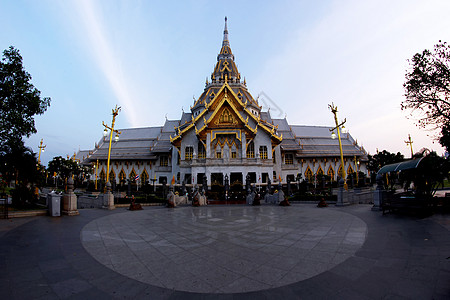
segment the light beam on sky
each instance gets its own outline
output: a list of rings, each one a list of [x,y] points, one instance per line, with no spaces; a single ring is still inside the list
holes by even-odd
[[[89,0],[81,0],[75,2],[78,6],[80,15],[79,19],[83,21],[86,33],[89,39],[92,53],[95,55],[95,59],[113,91],[119,103],[119,105],[123,107],[123,112],[131,126],[135,127],[139,125],[137,115],[138,117],[130,92],[127,87],[127,76],[123,72],[121,68],[121,59],[115,55],[112,47],[107,38],[107,34],[101,21],[102,17],[94,5],[94,2]]]
[[[274,117],[283,118],[286,114],[290,124],[332,126],[334,121],[327,105],[333,101],[338,106],[340,119],[347,118],[347,127],[354,138],[372,154],[378,150],[399,151],[409,158],[410,148],[403,142],[411,135],[415,152],[424,147],[443,153],[443,149],[435,139],[437,131],[428,131],[415,126],[416,116],[407,118],[410,112],[399,109],[404,97],[403,85],[407,61],[416,53],[431,48],[440,40],[449,42],[450,0],[384,0],[370,1],[348,0],[298,1],[284,0],[276,1],[260,0],[257,5],[252,1],[229,0],[227,5],[213,1],[69,0],[65,1],[45,0],[38,1],[17,0],[0,2],[0,49],[15,45],[23,56],[26,69],[32,74],[34,83],[44,96],[52,97],[52,105],[45,114],[35,119],[38,131],[26,143],[36,151],[42,137],[47,147],[41,158],[44,164],[54,157],[92,148],[101,135],[101,121],[109,122],[111,110],[117,103],[122,109],[117,128],[163,126],[165,114],[170,119],[179,119],[182,107],[186,110],[203,91],[205,78],[211,75],[222,40],[224,15],[228,17],[229,37],[239,70],[254,97],[264,94],[268,103],[259,103],[270,107]]]

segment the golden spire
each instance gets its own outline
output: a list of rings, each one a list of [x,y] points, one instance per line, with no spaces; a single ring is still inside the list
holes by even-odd
[[[222,46],[230,46],[228,38],[227,20],[227,19],[226,15],[225,17],[225,21],[224,32],[223,42]]]

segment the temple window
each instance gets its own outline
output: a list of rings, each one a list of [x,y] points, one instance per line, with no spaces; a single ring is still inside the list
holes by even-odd
[[[160,166],[167,167],[168,165],[168,156],[164,155],[162,156],[160,156]]]
[[[254,158],[255,156],[254,148],[254,144],[253,141],[249,143],[247,147],[247,151],[246,152],[247,158]]]
[[[237,158],[237,152],[236,151],[232,151],[231,154],[231,158],[233,159]]]
[[[141,183],[145,184],[148,183],[149,177],[149,176],[146,170],[144,168],[144,170],[141,174]]]
[[[123,169],[122,169],[119,174],[119,179],[121,184],[126,182],[126,175]]]
[[[198,143],[198,157],[199,159],[203,159],[206,158],[206,150],[202,142],[200,140]]]
[[[324,172],[321,166],[320,165],[316,173],[318,176],[323,176],[324,174]]]
[[[193,147],[191,146],[187,146],[185,149],[185,160],[192,160],[193,156]]]
[[[261,160],[262,159],[268,159],[268,157],[267,146],[260,146],[259,151]]]
[[[135,182],[136,174],[135,170],[133,169],[130,174],[129,177],[130,181],[133,183]]]
[[[286,154],[285,155],[285,164],[289,165],[287,164],[292,165],[293,163],[293,154],[288,153]]]
[[[347,175],[349,175],[353,173],[354,173],[354,171],[351,165],[350,164],[347,170]]]
[[[327,175],[331,177],[331,180],[334,180],[335,174],[334,170],[330,165],[329,168],[327,172]]]
[[[314,176],[312,171],[308,165],[306,172],[305,173],[305,177],[308,181],[312,181],[312,180]]]
[[[111,169],[109,177],[110,181],[111,182],[115,182],[116,178],[115,180],[115,173],[113,169]]]

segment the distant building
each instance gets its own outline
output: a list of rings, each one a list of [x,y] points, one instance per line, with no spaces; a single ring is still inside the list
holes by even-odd
[[[338,141],[331,138],[330,127],[317,126],[289,125],[286,119],[276,119],[271,117],[270,111],[264,111],[247,89],[246,81],[242,79],[235,62],[228,38],[226,19],[222,46],[218,55],[216,65],[211,76],[211,81],[207,80],[204,92],[193,104],[188,113],[183,111],[180,120],[166,120],[163,126],[155,127],[121,129],[120,140],[112,142],[110,172],[110,180],[118,183],[128,179],[134,180],[138,174],[140,184],[156,178],[157,183],[170,182],[173,176],[177,183],[198,184],[206,176],[208,184],[216,182],[223,184],[225,174],[231,182],[239,181],[244,184],[248,174],[252,182],[265,183],[270,178],[271,182],[293,180],[300,174],[312,181],[315,176],[329,175],[332,180],[336,180],[341,167]],[[356,171],[356,161],[361,162],[357,169],[367,174],[366,164],[367,156],[365,150],[346,132],[342,137],[346,174]],[[92,151],[83,152],[83,161],[90,164],[99,162],[98,174],[100,178],[106,179],[106,165],[109,142],[109,136],[100,141]]]

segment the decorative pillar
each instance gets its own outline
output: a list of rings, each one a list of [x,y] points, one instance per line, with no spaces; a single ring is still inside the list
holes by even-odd
[[[374,190],[373,200],[374,204],[371,210],[375,211],[379,211],[382,210],[383,198],[383,194],[384,190],[383,183],[382,175],[381,174],[377,174],[376,179],[377,187],[375,191]]]
[[[225,174],[225,180],[224,178],[225,183],[224,184],[225,195],[225,199],[227,202],[229,195],[229,179],[228,174]]]
[[[74,193],[73,190],[74,186],[74,182],[71,175],[69,178],[67,181],[67,192],[63,197],[63,214],[71,216],[78,215],[79,215],[79,213],[77,209],[77,197]]]
[[[114,200],[114,196],[111,192],[111,183],[108,181],[106,184],[106,191],[103,195],[103,208],[110,210],[111,210],[115,209]]]
[[[339,183],[338,193],[337,198],[336,206],[345,206],[350,205],[350,204],[347,199],[347,191],[344,190],[344,188],[345,182],[343,178],[340,178]]]

